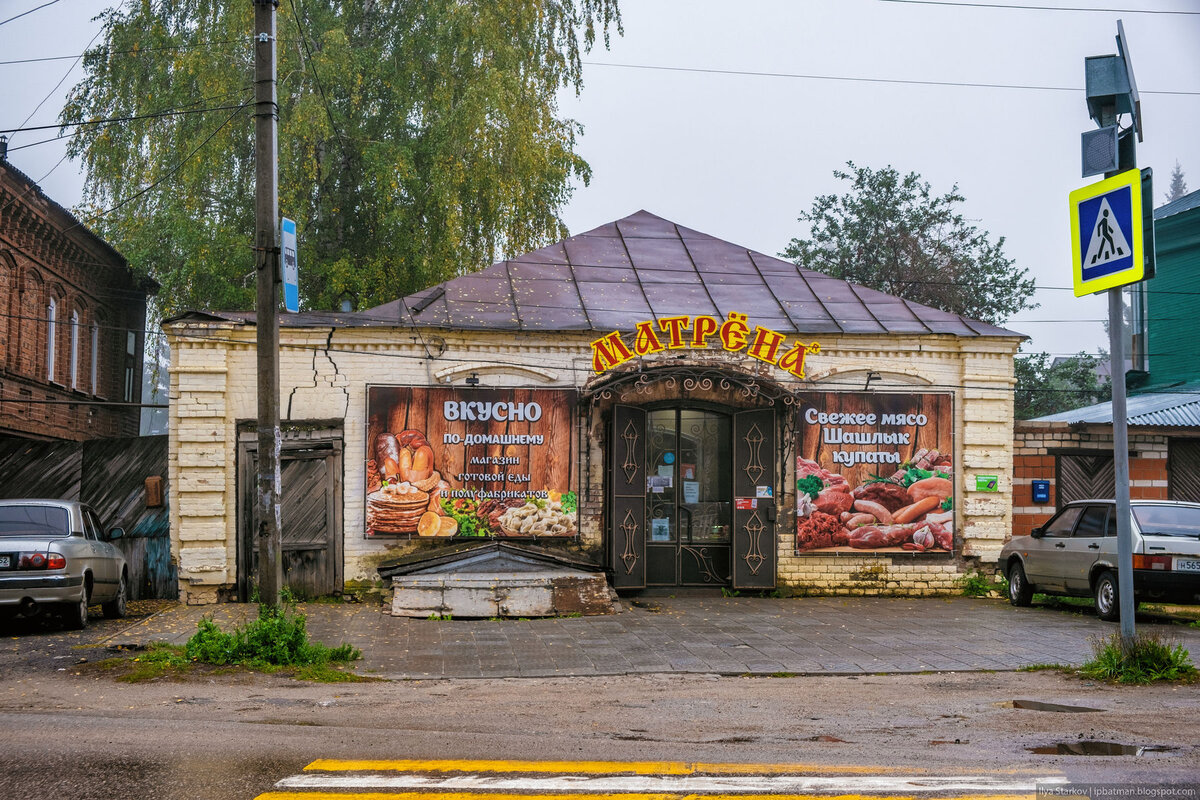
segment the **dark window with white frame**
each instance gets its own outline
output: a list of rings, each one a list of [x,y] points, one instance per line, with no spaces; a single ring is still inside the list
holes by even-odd
[[[91,325],[90,333],[91,337],[90,342],[90,390],[93,395],[98,394],[99,339],[99,324],[94,320]]]
[[[48,301],[47,308],[47,379],[51,381],[55,380],[55,352],[57,303],[55,298],[51,297]]]
[[[127,340],[125,364],[124,402],[134,402],[138,377],[136,373],[136,350],[138,337],[134,331],[127,331]]]
[[[69,344],[69,384],[71,389],[78,389],[79,343],[79,336],[80,316],[78,310],[73,310],[70,319]]]

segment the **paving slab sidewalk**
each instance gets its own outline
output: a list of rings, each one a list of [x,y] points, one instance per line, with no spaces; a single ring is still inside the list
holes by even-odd
[[[624,599],[624,612],[612,616],[516,620],[432,620],[391,617],[381,604],[301,604],[312,638],[333,645],[348,642],[364,651],[356,672],[391,679],[491,678],[617,675],[636,673],[797,674],[853,674],[1001,670],[1048,663],[1080,664],[1091,655],[1091,638],[1109,635],[1119,628],[1088,614],[1045,608],[1014,608],[1001,601],[958,597],[926,598],[682,598]],[[202,617],[211,616],[224,630],[253,618],[258,607],[247,603],[197,607],[173,606],[109,637],[109,644],[145,644],[153,641],[186,642]],[[1138,632],[1159,631],[1200,654],[1200,630],[1181,625],[1139,621]]]

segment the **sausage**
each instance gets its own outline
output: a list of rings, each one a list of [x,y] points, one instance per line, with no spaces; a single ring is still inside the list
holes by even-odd
[[[847,520],[843,520],[844,525],[851,530],[858,527],[866,525],[874,525],[877,521],[873,515],[866,513],[858,513],[849,516]]]
[[[874,516],[881,524],[890,525],[894,523],[894,518],[887,508],[880,504],[872,501],[859,499],[854,502],[853,507],[856,510]]]
[[[387,432],[377,435],[374,443],[375,459],[381,477],[389,479],[399,472],[398,465],[400,458],[400,448],[395,436]]]
[[[941,501],[936,495],[931,495],[917,501],[910,505],[900,509],[893,515],[894,522],[898,524],[903,524],[915,521],[927,513],[935,509],[940,505]]]

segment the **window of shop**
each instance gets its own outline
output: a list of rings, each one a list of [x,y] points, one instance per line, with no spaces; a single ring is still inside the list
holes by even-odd
[[[669,407],[649,411],[647,415],[648,448],[646,466],[648,485],[649,534],[646,553],[648,585],[725,585],[729,582],[730,551],[733,499],[731,452],[732,424],[729,414],[704,409]]]

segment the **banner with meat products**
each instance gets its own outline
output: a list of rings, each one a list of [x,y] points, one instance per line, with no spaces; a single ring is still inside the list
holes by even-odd
[[[438,388],[373,386],[367,388],[366,536],[570,538],[578,534],[575,465],[577,455],[573,419],[577,396],[575,390]]]
[[[815,393],[803,395],[797,422],[797,552],[803,554],[853,552],[953,553],[955,522],[952,395],[944,394]]]

